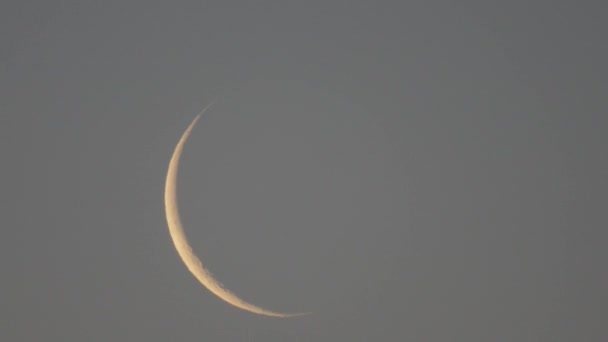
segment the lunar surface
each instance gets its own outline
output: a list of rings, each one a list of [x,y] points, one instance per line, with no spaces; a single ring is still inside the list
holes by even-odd
[[[214,294],[228,303],[236,307],[256,314],[282,318],[300,316],[310,314],[308,313],[285,313],[277,312],[265,309],[245,301],[232,292],[228,290],[217,280],[214,277],[193,251],[189,243],[183,228],[178,208],[177,193],[177,180],[180,158],[186,142],[193,128],[201,116],[211,105],[211,103],[197,115],[183,134],[174,151],[169,164],[165,187],[165,203],[166,217],[170,234],[176,249],[182,260],[188,269],[202,285]]]

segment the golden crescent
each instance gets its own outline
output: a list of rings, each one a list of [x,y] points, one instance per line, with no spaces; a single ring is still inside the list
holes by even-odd
[[[214,294],[226,302],[240,309],[254,313],[267,316],[283,318],[306,315],[310,313],[281,313],[265,309],[245,301],[232,292],[223,287],[221,283],[214,278],[210,271],[205,268],[201,261],[194,253],[188,241],[182,225],[177,202],[177,178],[180,159],[184,146],[193,128],[201,116],[212,104],[208,104],[193,120],[181,137],[174,151],[169,164],[165,187],[165,208],[167,221],[170,235],[177,251],[182,260],[188,269],[202,285]]]

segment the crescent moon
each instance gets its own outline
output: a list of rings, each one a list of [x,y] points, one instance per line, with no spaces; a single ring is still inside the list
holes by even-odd
[[[232,292],[225,288],[205,267],[201,261],[194,253],[189,243],[183,228],[178,208],[177,195],[177,178],[180,159],[185,144],[193,128],[201,116],[212,104],[212,102],[200,112],[193,120],[181,137],[174,151],[170,161],[166,178],[165,189],[165,197],[164,195],[166,216],[170,235],[177,251],[182,260],[188,269],[201,284],[214,294],[226,302],[238,308],[256,314],[274,317],[283,318],[306,315],[310,313],[285,313],[277,312],[265,309],[245,301]]]

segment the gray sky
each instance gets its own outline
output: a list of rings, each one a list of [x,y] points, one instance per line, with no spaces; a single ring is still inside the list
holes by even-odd
[[[608,236],[606,215],[608,163],[606,8],[601,2],[529,1],[439,2],[284,2],[168,1],[162,2],[4,1],[0,7],[0,150],[2,158],[2,234],[0,240],[0,341],[606,341]],[[216,97],[220,100],[196,126],[184,153],[179,186],[183,221],[194,250],[226,287],[252,303],[277,311],[313,311],[311,317],[283,320],[257,316],[232,307],[202,288],[181,263],[168,235],[163,208],[163,183],[170,154],[186,126],[198,111]]]

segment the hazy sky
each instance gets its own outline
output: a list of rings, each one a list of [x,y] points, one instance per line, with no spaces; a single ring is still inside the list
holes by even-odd
[[[0,262],[0,341],[372,341],[608,341],[608,291],[608,221],[606,217],[608,186],[608,66],[606,6],[600,1],[359,2],[75,1],[3,1],[0,7],[0,155],[2,159]],[[311,316],[285,320],[254,315],[228,305],[203,288],[185,268],[173,247],[164,218],[163,187],[169,158],[182,132],[198,112],[216,97],[219,101],[196,126],[184,152],[178,186],[184,226],[195,251],[219,280],[244,299],[268,309],[286,312],[313,311]]]

